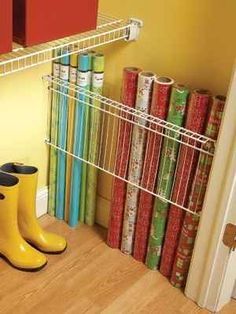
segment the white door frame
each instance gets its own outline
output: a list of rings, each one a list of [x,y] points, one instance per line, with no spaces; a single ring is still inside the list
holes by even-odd
[[[232,279],[231,273],[231,282],[227,281],[229,270],[236,253],[229,254],[229,249],[222,244],[222,237],[225,229],[225,225],[230,221],[236,224],[236,216],[235,203],[233,199],[236,192],[236,100],[236,68],[235,66],[229,90],[225,112],[214,159],[209,185],[207,192],[195,247],[187,283],[185,294],[201,306],[215,312],[219,310],[229,301],[232,294],[234,283],[236,276]]]

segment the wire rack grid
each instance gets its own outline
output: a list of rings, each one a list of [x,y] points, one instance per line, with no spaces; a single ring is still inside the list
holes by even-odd
[[[148,134],[154,134],[155,137],[160,137],[167,140],[174,145],[177,141],[181,149],[187,148],[186,153],[191,156],[191,164],[198,155],[204,156],[206,168],[209,160],[213,158],[215,149],[215,141],[207,137],[190,131],[154,117],[137,110],[128,107],[123,104],[79,87],[55,77],[51,76],[45,76],[44,79],[49,83],[49,87],[51,98],[55,95],[62,95],[75,100],[77,106],[88,106],[90,111],[99,114],[100,118],[100,129],[97,140],[99,144],[96,156],[89,156],[86,160],[82,156],[78,155],[64,147],[61,146],[51,140],[49,131],[45,143],[51,147],[90,165],[95,167],[140,189],[164,201],[174,205],[194,215],[199,216],[197,208],[187,206],[184,197],[178,197],[178,190],[175,194],[172,187],[170,199],[162,196],[166,194],[156,188],[156,184],[148,184],[154,180],[150,177],[156,175],[149,171],[148,177],[144,183],[141,179],[139,182],[130,180],[127,175],[128,169],[128,163],[125,165],[126,169],[117,168],[118,158],[125,158],[127,151],[118,152],[118,141],[121,135],[122,129],[138,127],[139,131],[145,135],[147,139],[146,147],[148,147]],[[189,190],[191,178],[181,177],[175,171],[173,188],[177,179],[185,186],[185,194]],[[154,148],[150,158],[150,163],[152,163],[154,157]],[[85,101],[81,101],[80,95],[84,95]],[[179,160],[178,158],[176,169],[178,168]],[[202,192],[200,187],[199,196]],[[133,136],[131,131],[130,136]],[[197,167],[199,166],[200,158]],[[48,129],[50,130],[50,124]]]
[[[138,35],[138,30],[141,26],[141,22],[139,23],[132,19],[128,21],[112,17],[99,13],[97,29],[77,35],[68,37],[43,44],[25,48],[18,45],[16,45],[12,52],[4,55],[0,55],[0,76],[4,76],[16,72],[49,62],[63,56],[81,52],[98,47],[99,46],[122,40],[136,39],[134,38],[136,37],[130,38],[131,33],[132,33],[135,26],[137,29],[137,37]]]

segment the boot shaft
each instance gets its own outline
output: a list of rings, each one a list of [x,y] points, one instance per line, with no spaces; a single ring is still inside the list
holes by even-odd
[[[18,234],[17,216],[18,207],[19,185],[19,180],[17,177],[4,173],[0,172],[0,240],[4,236],[14,237],[16,232]]]
[[[15,163],[8,163],[3,165],[0,169],[5,172],[12,174],[18,178],[19,182],[19,186],[18,209],[18,217],[20,221],[28,225],[32,220],[36,218],[36,196],[37,190],[38,170],[36,167],[28,166],[24,166],[23,164]]]

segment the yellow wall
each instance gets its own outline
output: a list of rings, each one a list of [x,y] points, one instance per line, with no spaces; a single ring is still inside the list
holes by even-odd
[[[100,0],[102,12],[121,17],[138,17],[144,21],[144,26],[139,40],[135,43],[117,43],[104,50],[107,62],[106,71],[107,95],[119,98],[122,70],[123,66],[138,66],[144,69],[153,71],[160,75],[167,75],[182,83],[187,84],[192,88],[208,88],[214,93],[226,94],[236,53],[236,42],[235,38],[236,22],[236,0],[148,0],[144,1],[136,0],[115,1],[111,0]],[[107,225],[112,181],[110,177],[101,174],[101,181],[99,186],[98,213],[98,219],[103,225]]]
[[[211,89],[215,93],[225,93],[227,88],[236,51],[235,31],[236,27],[236,0],[230,0],[132,0],[100,0],[101,11],[119,17],[140,17],[145,23],[139,41],[135,43],[117,43],[104,50],[107,62],[106,71],[106,95],[119,99],[122,69],[125,66],[139,66],[146,70],[151,70],[161,75],[169,75],[181,82],[186,83],[193,87],[202,87]],[[17,160],[37,165],[40,170],[40,187],[45,186],[47,169],[46,154],[46,148],[43,142],[45,135],[47,107],[46,102],[46,97],[41,79],[42,75],[50,72],[50,66],[46,65],[38,68],[29,70],[0,79],[0,132],[1,136],[0,153],[0,163],[12,160]],[[99,201],[99,220],[106,224],[110,194],[111,180],[102,175],[99,186],[99,193],[102,197]]]
[[[107,79],[113,85],[119,84],[121,70],[123,66],[132,65],[140,66],[147,70],[151,70],[161,75],[169,75],[173,77],[177,80],[188,84],[192,87],[203,87],[208,88],[215,93],[224,93],[226,92],[234,59],[236,55],[236,42],[235,38],[236,22],[236,1],[234,0],[156,0],[128,0],[122,1],[100,0],[102,11],[120,17],[138,17],[144,21],[144,27],[140,38],[137,43],[131,44],[116,44],[107,50]]]
[[[44,143],[44,139],[46,134],[47,114],[47,94],[42,81],[42,76],[50,72],[50,65],[44,65],[36,68],[19,73],[10,75],[6,77],[0,78],[0,132],[1,136],[0,143],[0,164],[11,161],[23,162],[29,164],[35,165],[40,169],[39,183],[39,187],[44,187],[46,182],[47,158],[47,149]]]

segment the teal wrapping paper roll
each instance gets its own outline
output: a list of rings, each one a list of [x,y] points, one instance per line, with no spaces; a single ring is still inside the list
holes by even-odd
[[[64,219],[65,198],[66,172],[66,153],[62,152],[63,151],[58,151],[57,170],[57,178],[56,201],[56,217],[61,220]],[[65,96],[60,94],[59,101],[58,124],[58,141],[57,143],[60,148],[66,149],[67,143],[67,124],[68,102],[68,98]],[[60,73],[60,77],[62,80],[69,81],[70,56],[66,56],[61,58]],[[68,93],[67,89],[64,86],[60,87],[60,91],[64,93]]]
[[[97,191],[97,187],[98,169],[88,164],[87,181],[87,186],[86,209],[85,220],[86,224],[91,226],[95,223],[96,203]],[[89,145],[89,161],[94,164],[97,164],[98,160],[98,155],[100,140],[100,118],[101,114],[99,110],[95,108],[91,108],[90,113],[90,122]],[[103,90],[104,74],[104,55],[100,54],[96,54],[93,59],[93,64],[92,87],[92,91],[101,95]],[[99,108],[101,107],[101,103],[95,99],[93,102],[93,106]]]
[[[74,157],[72,169],[71,188],[70,210],[69,217],[69,225],[74,228],[78,223],[79,219],[80,207],[81,185],[82,173],[82,161],[75,158]],[[77,96],[80,100],[76,103],[75,116],[74,139],[74,146],[73,151],[74,155],[83,158],[84,143],[85,127],[85,112],[87,97],[83,93],[79,93]],[[79,63],[77,79],[77,84],[78,86],[88,90],[90,87],[89,59],[89,54],[81,54],[79,57]]]
[[[55,214],[56,200],[56,190],[57,168],[57,161],[58,151],[54,147],[50,147],[49,160],[49,185],[48,208],[48,213],[52,216],[56,215]],[[59,94],[53,91],[52,96],[51,112],[50,131],[50,138],[51,142],[55,144],[57,143],[58,121],[58,108]],[[52,74],[55,78],[59,78],[60,74],[60,65],[59,60],[57,60],[53,62],[53,65]],[[58,88],[55,83],[53,87],[53,88],[56,89]]]
[[[74,90],[70,90],[69,92],[68,107],[68,119],[67,142],[67,151],[71,153],[73,152],[74,140],[74,122],[76,101],[75,99],[76,93]],[[67,156],[66,173],[66,179],[65,202],[65,210],[64,217],[66,222],[70,221],[69,220],[70,202],[71,187],[72,165],[73,161],[73,157],[68,154]],[[70,76],[69,80],[71,84],[75,85],[77,83],[78,61],[78,54],[74,54],[70,56]]]
[[[80,203],[80,215],[79,219],[81,223],[85,223],[86,202],[87,188],[87,171],[88,165],[87,163],[83,163],[82,168],[82,175]],[[85,106],[85,110],[84,127],[85,131],[84,132],[84,145],[83,158],[84,160],[88,160],[89,140],[89,124],[90,108],[89,106]],[[93,58],[96,53],[92,51],[88,53],[89,59],[89,73],[88,71],[89,77],[89,88],[91,91],[92,85],[92,70]]]

